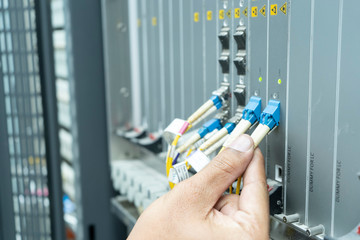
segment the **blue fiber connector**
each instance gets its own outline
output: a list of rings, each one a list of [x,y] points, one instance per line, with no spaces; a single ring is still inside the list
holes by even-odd
[[[260,117],[261,111],[261,99],[262,98],[253,96],[254,97],[251,97],[248,103],[243,111],[243,116],[242,118],[248,121],[252,124],[254,124],[257,120],[258,122]]]
[[[267,106],[262,113],[260,117],[260,123],[264,125],[266,125],[271,129],[275,128],[274,127],[279,125],[280,119],[280,101],[274,100],[270,100]]]
[[[219,102],[221,102],[221,100],[219,96],[215,95],[214,95],[209,99],[213,101],[214,105],[215,105]]]
[[[198,130],[198,133],[202,139],[206,134],[211,132],[216,129],[220,129],[222,127],[220,119],[217,119],[215,118],[208,121]]]
[[[219,109],[222,107],[222,103],[220,100],[219,102],[215,104],[215,106],[218,110]]]
[[[225,124],[224,129],[225,127],[229,135],[231,132],[232,132],[236,125],[235,123],[229,122]]]

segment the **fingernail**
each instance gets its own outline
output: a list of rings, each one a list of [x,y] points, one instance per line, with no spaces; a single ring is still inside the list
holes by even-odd
[[[253,146],[253,142],[252,142],[250,137],[246,135],[242,135],[240,136],[228,146],[228,147],[241,152],[245,152],[249,151],[252,147]]]

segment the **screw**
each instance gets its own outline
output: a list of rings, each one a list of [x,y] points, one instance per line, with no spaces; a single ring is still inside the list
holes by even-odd
[[[130,94],[127,88],[126,87],[122,87],[120,90],[120,94],[125,98],[129,97]]]

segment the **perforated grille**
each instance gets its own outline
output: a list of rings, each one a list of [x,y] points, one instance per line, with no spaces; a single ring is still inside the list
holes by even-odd
[[[50,230],[50,220],[46,161],[45,156],[44,125],[38,63],[34,2],[29,0],[0,0],[0,39],[2,82],[4,89],[8,135],[11,170],[14,213],[17,239],[51,239]]]

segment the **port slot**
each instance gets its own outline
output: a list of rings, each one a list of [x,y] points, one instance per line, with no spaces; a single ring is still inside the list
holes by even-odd
[[[283,173],[282,168],[280,165],[275,165],[275,180],[279,182],[282,182],[283,177]]]
[[[229,50],[230,44],[230,28],[226,27],[222,28],[218,36],[219,39],[222,47],[223,52],[225,50]]]
[[[241,26],[239,26],[236,30],[236,31],[233,36],[237,44],[237,49],[240,50],[245,50],[246,48],[246,31],[245,27]]]

